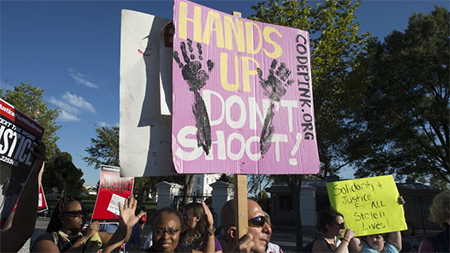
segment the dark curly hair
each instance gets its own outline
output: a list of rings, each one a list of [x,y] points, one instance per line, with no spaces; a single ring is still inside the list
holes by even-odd
[[[56,232],[60,230],[62,226],[62,222],[59,218],[59,216],[67,205],[69,203],[73,201],[78,201],[81,205],[81,201],[77,198],[72,196],[63,196],[58,202],[54,209],[50,220],[46,231],[49,233]]]

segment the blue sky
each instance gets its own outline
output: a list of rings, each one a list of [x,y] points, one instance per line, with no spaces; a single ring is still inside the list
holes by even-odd
[[[89,166],[80,158],[87,155],[85,149],[91,145],[91,138],[95,138],[95,128],[99,126],[119,124],[119,90],[120,18],[121,9],[130,9],[172,19],[172,0],[123,1],[0,1],[0,85],[2,89],[11,89],[22,82],[45,89],[44,98],[51,108],[60,107],[63,111],[56,124],[63,126],[58,132],[59,140],[57,144],[61,150],[71,153],[75,165],[82,170],[87,184],[95,186],[99,178],[99,171]],[[361,32],[369,32],[382,39],[394,30],[402,31],[406,28],[408,20],[412,13],[422,12],[428,14],[433,10],[435,4],[449,9],[449,1],[363,1],[356,13]],[[237,1],[211,0],[194,2],[228,13],[239,10],[245,18],[253,13],[251,6],[259,1],[242,0]],[[346,178],[350,178],[352,174],[348,171],[340,175]]]

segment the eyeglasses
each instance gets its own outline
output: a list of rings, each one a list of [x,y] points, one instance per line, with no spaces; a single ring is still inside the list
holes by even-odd
[[[170,234],[168,235],[173,235],[177,234],[180,230],[181,229],[171,229],[167,230],[160,228],[153,230],[153,235],[157,236],[161,236],[165,233]]]
[[[248,225],[251,227],[263,227],[267,220],[266,220],[265,216],[258,216],[248,220]]]
[[[78,210],[80,211],[71,211],[61,213],[63,214],[67,214],[70,216],[68,217],[77,218],[84,218],[86,216],[86,212],[82,210]]]
[[[335,225],[336,225],[341,229],[345,229],[346,227],[346,226],[344,222],[340,223],[335,223]]]

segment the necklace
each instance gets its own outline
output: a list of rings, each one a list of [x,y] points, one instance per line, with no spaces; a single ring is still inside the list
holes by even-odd
[[[79,232],[76,234],[67,234],[61,230],[60,230],[57,232],[63,240],[67,242],[72,246],[72,241],[75,241],[83,235],[81,232]]]
[[[192,246],[192,245],[195,241],[201,237],[201,234],[199,233],[197,233],[195,237],[193,237],[195,238],[191,240],[190,238],[193,238],[188,236],[187,235],[185,242],[187,246]]]

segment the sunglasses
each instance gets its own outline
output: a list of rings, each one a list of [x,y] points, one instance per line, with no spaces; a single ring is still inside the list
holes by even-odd
[[[171,229],[167,230],[160,228],[153,230],[153,235],[157,236],[161,236],[165,233],[170,234],[168,235],[173,235],[177,234],[180,230],[181,229]]]
[[[71,211],[61,213],[64,215],[64,214],[68,214],[69,217],[76,218],[84,218],[86,216],[86,212],[82,210],[78,210],[80,211]]]
[[[346,227],[345,223],[344,222],[342,223],[335,223],[335,225],[336,225],[341,229],[345,229]]]
[[[265,217],[266,216],[258,216],[248,220],[248,225],[251,227],[263,227],[264,225],[267,221]]]

